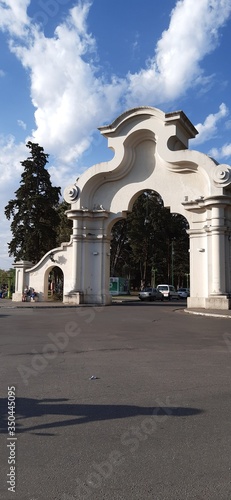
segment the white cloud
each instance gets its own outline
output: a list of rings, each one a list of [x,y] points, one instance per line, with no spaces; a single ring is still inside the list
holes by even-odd
[[[27,153],[25,145],[24,143],[16,144],[14,136],[0,136],[0,148],[1,152],[0,161],[0,224],[5,224],[5,227],[8,227],[8,223],[6,221],[4,213],[4,208],[10,199],[14,198],[14,194],[15,190],[19,187],[19,181],[20,175],[22,171],[22,167],[20,161],[25,159],[27,157]]]
[[[17,144],[15,141],[15,137],[11,135],[6,136],[0,135],[0,148],[1,152],[0,161],[0,192],[1,190],[5,191],[5,183],[10,181],[14,182],[15,177],[18,181],[18,177],[22,171],[22,167],[20,163],[20,159],[24,160],[27,155],[27,150],[25,144],[21,143]]]
[[[4,77],[5,76],[5,72],[4,71],[0,69],[0,77]]]
[[[227,107],[223,102],[219,107],[219,111],[217,113],[213,114],[209,114],[206,118],[203,124],[199,123],[195,126],[199,133],[197,137],[193,140],[193,148],[195,144],[200,144],[214,137],[217,133],[217,124],[220,120],[228,115],[229,111]]]
[[[33,133],[33,139],[37,142],[43,144],[44,148],[56,154],[64,161],[68,162],[79,158],[90,145],[92,139],[92,135],[105,118],[105,107],[107,111],[106,114],[111,117],[117,106],[118,100],[121,96],[121,88],[125,87],[125,83],[114,79],[109,83],[104,83],[102,78],[96,76],[97,69],[88,59],[93,57],[95,52],[95,41],[85,30],[86,17],[90,6],[88,3],[71,9],[70,14],[65,23],[57,27],[53,38],[46,38],[42,32],[35,31],[29,45],[11,43],[11,49],[21,61],[24,67],[29,70],[31,79],[31,90],[32,102],[36,109],[35,118],[37,128]]]
[[[61,188],[61,195],[63,195],[63,192],[66,186],[70,185],[76,181],[76,178],[81,174],[77,174],[76,169],[73,168],[73,166],[67,166],[66,164],[62,164],[58,163],[58,165],[52,165],[48,167],[48,170],[51,177],[51,181],[54,186],[60,186]]]
[[[134,60],[140,57],[140,35],[137,31],[135,34],[134,41],[132,44],[131,49],[132,55],[132,59],[134,59]]]
[[[107,120],[111,120],[125,108],[144,104],[155,105],[178,98],[194,85],[206,86],[211,80],[211,75],[204,75],[200,65],[201,60],[219,44],[218,30],[228,18],[231,10],[231,0],[201,0],[197,3],[193,0],[179,0],[171,14],[169,27],[158,42],[153,58],[147,62],[146,68],[135,74],[129,74],[123,78],[112,77],[110,81],[106,81],[97,66],[97,49],[95,39],[87,30],[87,18],[91,4],[87,1],[78,3],[78,5],[71,9],[65,21],[57,27],[53,37],[46,38],[38,25],[30,25],[25,36],[21,35],[21,41],[11,38],[11,49],[29,72],[31,83],[31,96],[35,111],[36,127],[32,134],[32,139],[42,144],[45,149],[59,157],[64,162],[78,160],[90,145],[96,128]],[[16,19],[23,28],[29,22],[25,11],[30,0],[20,0],[18,9],[14,8],[13,0],[4,3],[10,5],[12,20]]]
[[[208,154],[213,158],[214,158],[217,160],[222,160],[223,158],[227,160],[228,157],[231,157],[231,143],[230,143],[222,146],[220,149],[216,148],[212,148],[209,152]]]
[[[20,37],[26,34],[26,27],[29,23],[29,19],[27,15],[27,8],[30,4],[30,0],[4,0],[0,2],[0,28],[5,31],[6,30],[9,34],[13,36],[18,36]]]
[[[24,129],[25,131],[27,127],[25,122],[22,120],[17,120],[18,126]]]
[[[227,144],[226,144],[222,146],[221,150],[221,154],[223,158],[226,158],[231,156],[231,143]]]
[[[219,43],[218,30],[222,27],[229,17],[231,12],[231,4],[230,0],[219,0],[215,1],[207,0],[201,0],[197,2],[194,0],[179,0],[176,5],[171,14],[171,18],[168,30],[164,31],[161,38],[157,44],[154,57],[148,63],[147,67],[136,74],[129,74],[129,93],[127,99],[128,103],[139,101],[145,102],[149,101],[161,103],[167,100],[173,100],[181,96],[191,87],[198,84],[203,85],[207,85],[208,77],[203,76],[203,71],[199,64],[205,56],[215,49]]]
[[[7,242],[11,241],[12,237],[10,231],[10,222],[6,218],[4,212],[5,207],[10,199],[14,199],[14,194],[19,185],[19,180],[22,168],[20,161],[25,159],[27,156],[27,149],[24,143],[17,144],[14,137],[10,135],[6,137],[0,135],[0,148],[1,152],[0,161],[0,224],[1,246],[1,256],[0,254],[1,263],[0,267],[8,270],[14,260],[13,258],[9,258]]]
[[[231,120],[227,120],[225,124],[225,126],[226,130],[230,130],[231,128]]]

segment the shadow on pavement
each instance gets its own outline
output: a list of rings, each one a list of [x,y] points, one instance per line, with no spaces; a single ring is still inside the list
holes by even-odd
[[[69,404],[67,399],[42,399],[42,400],[26,398],[16,398],[16,434],[31,431],[37,431],[44,429],[51,429],[85,423],[118,419],[123,419],[140,416],[150,416],[161,417],[165,416],[172,417],[187,417],[200,414],[204,411],[198,408],[182,407],[143,407],[128,405],[119,405]],[[33,418],[40,418],[48,415],[71,417],[64,420],[38,424],[28,427],[23,427],[26,423],[26,419]],[[1,433],[7,433],[7,398],[0,399],[1,416]]]

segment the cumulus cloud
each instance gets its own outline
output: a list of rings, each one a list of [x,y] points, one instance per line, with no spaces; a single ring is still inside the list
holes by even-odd
[[[80,157],[90,145],[93,133],[99,124],[105,120],[105,113],[109,118],[114,113],[123,87],[125,91],[125,82],[121,82],[117,79],[112,79],[111,83],[104,82],[102,77],[96,77],[97,69],[92,62],[96,49],[94,38],[87,33],[85,25],[90,4],[72,8],[66,22],[57,27],[53,38],[47,38],[38,30],[34,32],[33,39],[29,45],[11,43],[11,50],[17,55],[24,67],[30,71],[32,101],[35,108],[35,120],[37,128],[33,132],[33,138],[51,152],[55,152],[63,161],[69,162]]]
[[[0,223],[1,245],[1,252],[0,256],[1,262],[1,268],[7,269],[11,266],[13,259],[8,257],[8,249],[7,242],[11,241],[10,226],[10,222],[5,218],[4,209],[10,199],[14,198],[14,193],[19,186],[19,179],[22,169],[19,159],[23,159],[27,157],[26,147],[24,143],[17,143],[14,136],[11,135],[7,136],[0,135],[0,149],[1,153],[0,158]]]
[[[152,101],[160,103],[175,99],[185,94],[189,88],[198,84],[203,85],[208,83],[208,77],[204,75],[200,63],[205,56],[215,49],[219,42],[218,32],[220,27],[224,25],[231,13],[231,5],[230,0],[219,0],[215,1],[205,0],[198,2],[194,0],[179,0],[172,12],[169,27],[163,34],[156,47],[154,56],[147,64],[146,68],[135,74],[128,74],[129,87],[127,99],[127,103],[139,101],[148,102]]]
[[[48,168],[49,174],[50,174],[53,185],[62,187],[61,188],[61,195],[63,195],[63,192],[66,186],[70,185],[75,182],[77,177],[80,176],[81,172],[77,173],[75,168],[74,170],[73,167],[66,164],[60,164],[59,161],[57,165],[51,164]]]
[[[197,137],[193,140],[193,145],[201,143],[203,143],[208,140],[209,140],[214,137],[217,133],[217,125],[220,120],[228,115],[229,111],[227,107],[223,102],[219,107],[219,111],[217,113],[213,114],[209,114],[206,118],[203,124],[199,123],[195,126],[199,133]]]
[[[24,159],[27,155],[26,146],[22,143],[17,144],[13,135],[6,136],[0,135],[0,148],[1,152],[0,161],[0,224],[6,223],[4,212],[4,208],[10,199],[14,197],[14,191],[18,188],[19,178],[22,171],[22,167],[19,158]]]
[[[10,35],[20,37],[25,36],[27,31],[26,28],[29,23],[29,19],[27,15],[27,9],[29,5],[31,0],[2,0],[0,3],[0,27],[3,31],[7,31]]]
[[[231,143],[223,145],[220,149],[216,148],[212,148],[209,152],[208,154],[213,158],[220,161],[223,159],[227,161],[227,158],[231,157]]]
[[[199,62],[219,44],[218,32],[230,16],[231,8],[230,0],[201,0],[197,3],[193,0],[179,0],[171,13],[169,28],[165,30],[153,51],[153,58],[146,62],[146,67],[135,74],[129,73],[122,78],[114,76],[107,80],[97,66],[98,59],[96,42],[93,36],[88,32],[87,19],[91,5],[90,1],[80,2],[70,10],[66,20],[57,27],[53,37],[46,37],[39,26],[29,23],[27,13],[28,0],[20,0],[16,7],[13,0],[9,0],[0,3],[0,25],[12,35],[10,47],[30,75],[32,102],[35,108],[35,128],[32,134],[32,138],[67,163],[79,159],[91,144],[93,133],[100,124],[109,121],[126,108],[145,104],[156,105],[178,98],[194,85],[206,86],[212,75],[204,75]],[[19,39],[15,39],[10,24],[15,24]]]
[[[19,158],[23,158],[27,155],[27,151],[26,147],[24,143],[17,143],[14,136],[10,135],[6,136],[0,134],[0,148],[1,152],[0,161],[0,191],[5,189],[4,185],[6,181],[13,181],[16,176],[18,179],[18,174],[20,174],[22,170],[22,167],[19,161]]]

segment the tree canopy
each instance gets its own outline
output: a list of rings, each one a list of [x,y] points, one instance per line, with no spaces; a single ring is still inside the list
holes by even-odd
[[[11,226],[11,230],[13,237],[10,243],[8,243],[9,251],[9,256],[13,255],[16,260],[28,260],[34,263],[40,260],[43,255],[52,248],[56,246],[57,240],[57,227],[60,221],[60,217],[57,209],[61,192],[59,187],[53,187],[50,180],[50,175],[46,167],[49,155],[45,153],[43,148],[37,144],[30,141],[26,145],[30,151],[30,156],[25,160],[21,162],[24,169],[21,175],[20,187],[15,193],[15,199],[10,200],[5,208],[5,214],[8,220],[12,219]]]
[[[146,191],[138,198],[134,204],[132,212],[128,214],[127,219],[124,219],[115,224],[112,230],[111,253],[111,276],[119,276],[129,278],[138,287],[142,284],[172,283],[176,286],[183,286],[187,281],[186,277],[189,271],[188,237],[187,233],[188,225],[187,220],[179,214],[171,214],[168,208],[164,208],[162,199],[158,194],[152,191]]]

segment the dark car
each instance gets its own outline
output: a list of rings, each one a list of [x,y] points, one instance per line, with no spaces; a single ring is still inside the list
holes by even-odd
[[[145,288],[139,292],[139,299],[142,301],[152,301],[159,300],[163,301],[164,299],[163,295],[160,291],[155,288],[149,287],[147,287]]]
[[[180,298],[184,299],[190,296],[190,293],[188,288],[179,288],[178,290],[178,294],[179,298]]]

